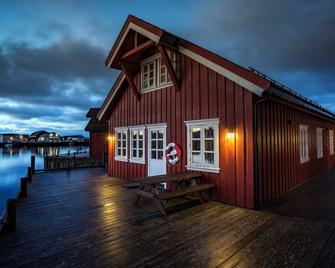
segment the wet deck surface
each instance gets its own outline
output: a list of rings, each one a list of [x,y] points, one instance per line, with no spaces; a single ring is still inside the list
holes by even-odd
[[[2,235],[0,239],[0,267],[156,267],[282,267],[313,267],[335,266],[335,239],[334,232],[335,222],[330,218],[306,217],[302,214],[295,217],[284,215],[284,200],[281,206],[273,206],[271,212],[255,211],[212,202],[195,206],[166,216],[161,215],[158,207],[150,200],[142,200],[140,208],[134,205],[135,197],[131,191],[121,187],[122,180],[105,176],[103,168],[34,175],[33,183],[29,185],[28,199],[18,201],[18,210],[17,229],[15,233]],[[334,186],[332,182],[326,189],[330,196]],[[298,213],[300,204],[297,200],[294,205]],[[334,178],[335,170],[325,180]],[[301,198],[306,198],[302,193]]]

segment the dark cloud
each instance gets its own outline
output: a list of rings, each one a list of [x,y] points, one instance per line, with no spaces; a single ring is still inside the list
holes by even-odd
[[[335,2],[331,0],[314,1],[310,0],[292,1],[288,0],[278,1],[265,1],[261,0],[249,1],[240,0],[230,1],[221,1],[211,1],[211,5],[202,6],[195,10],[196,16],[202,21],[201,25],[200,34],[203,43],[208,43],[214,46],[217,51],[232,57],[245,64],[256,64],[265,69],[290,70],[306,70],[310,71],[321,70],[334,70],[335,47],[335,36],[334,32],[335,18]]]

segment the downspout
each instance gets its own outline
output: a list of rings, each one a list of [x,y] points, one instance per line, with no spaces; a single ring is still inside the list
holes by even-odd
[[[255,175],[254,183],[255,181],[254,188],[255,195],[254,197],[255,207],[258,211],[260,205],[259,202],[260,198],[259,197],[259,179],[258,160],[258,156],[257,131],[258,126],[257,121],[257,105],[269,99],[271,95],[267,93],[267,96],[263,97],[259,100],[254,103],[253,116],[253,122],[254,136],[253,134],[254,140],[254,177]]]

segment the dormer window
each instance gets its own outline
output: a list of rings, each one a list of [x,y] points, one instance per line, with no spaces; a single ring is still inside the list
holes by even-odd
[[[159,89],[173,85],[167,69],[162,58],[159,53],[141,62],[141,93],[148,92],[154,90]],[[169,57],[174,68],[176,64],[175,61],[175,53],[170,51],[166,51]]]

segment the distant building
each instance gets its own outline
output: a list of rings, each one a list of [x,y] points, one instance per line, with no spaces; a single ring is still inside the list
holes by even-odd
[[[39,135],[38,136],[37,141],[40,142],[60,142],[62,141],[60,135],[54,132],[47,132],[43,133]]]
[[[67,136],[63,136],[63,141],[66,142],[85,142],[85,137],[82,135],[69,135]]]
[[[41,131],[36,131],[31,134],[28,139],[29,142],[38,142],[40,136],[44,134],[49,133],[43,130],[39,130]]]

